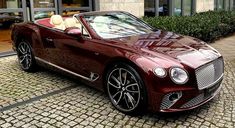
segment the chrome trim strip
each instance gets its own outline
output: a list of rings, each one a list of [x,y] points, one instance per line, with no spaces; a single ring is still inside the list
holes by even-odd
[[[211,97],[212,98],[217,95],[220,91],[222,87],[222,80],[219,86],[215,92],[214,91],[214,95],[213,93]],[[210,99],[209,97],[208,99]]]
[[[78,21],[82,26],[88,34],[90,36],[87,38],[92,39],[92,37],[90,33],[81,21],[80,18],[75,18],[77,17],[73,16],[77,21],[78,19]],[[81,30],[82,31],[82,27]],[[84,33],[82,33],[82,34],[83,34]]]
[[[93,79],[93,77],[92,79],[93,75],[91,75],[91,78],[87,77],[84,76],[71,71],[61,67],[52,63],[38,57],[35,57],[36,60],[44,63],[54,67],[58,69],[62,70],[68,73],[81,78],[92,82],[96,81],[99,77],[98,75],[97,78]]]

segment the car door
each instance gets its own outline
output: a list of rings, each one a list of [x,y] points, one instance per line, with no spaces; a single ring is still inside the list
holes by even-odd
[[[58,61],[62,59],[63,56],[59,54],[58,53],[58,49],[56,47],[57,43],[56,45],[55,42],[56,38],[58,40],[63,35],[63,31],[61,30],[52,29],[44,27],[40,27],[41,40],[43,45],[44,51],[45,52],[47,56],[45,58],[41,58],[51,63],[59,65]]]
[[[106,46],[98,40],[94,39],[93,39],[88,35],[83,33],[81,37],[78,37],[69,35],[65,35],[63,39],[55,39],[54,41],[56,45],[56,49],[58,49],[58,54],[63,54],[63,61],[58,63],[62,64],[63,68],[67,69],[72,72],[89,81],[94,81],[99,78],[103,64],[108,57],[103,54],[105,50],[104,46]],[[85,29],[81,30],[84,31],[84,30]]]
[[[81,37],[68,35],[62,31],[55,31],[48,29],[43,31],[42,36],[43,44],[45,49],[46,49],[48,56],[48,61],[53,64],[57,66],[56,67],[78,76],[89,81],[93,81],[97,79],[100,75],[102,64],[106,59],[102,51],[104,51],[103,44],[98,41],[99,40],[92,39],[86,34],[82,34],[82,36]]]

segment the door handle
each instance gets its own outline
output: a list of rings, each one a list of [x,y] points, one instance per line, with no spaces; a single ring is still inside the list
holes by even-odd
[[[46,41],[51,42],[53,42],[53,39],[49,38],[46,38]]]

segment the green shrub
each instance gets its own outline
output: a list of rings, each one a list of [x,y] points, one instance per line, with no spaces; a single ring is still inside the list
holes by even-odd
[[[156,28],[186,35],[192,36],[198,38],[207,42],[211,42],[223,36],[225,36],[231,33],[235,32],[235,11],[209,11],[207,12],[199,13],[192,16],[175,16],[155,17],[143,17],[143,21],[144,20],[151,25]]]

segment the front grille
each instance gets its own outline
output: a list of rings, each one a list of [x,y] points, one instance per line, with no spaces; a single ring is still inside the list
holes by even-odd
[[[181,108],[187,108],[192,107],[199,104],[204,101],[214,96],[219,90],[218,90],[222,81],[220,81],[213,86],[204,90],[204,92],[195,97],[181,106]]]
[[[214,96],[217,92],[219,88],[222,81],[220,81],[213,86],[204,90],[204,92],[195,97],[180,107],[183,108],[189,108],[199,104],[204,101]]]
[[[183,108],[188,108],[196,105],[202,102],[203,100],[204,102],[204,93],[203,93],[201,94],[200,94],[188,102],[186,103],[182,106],[180,107]]]
[[[223,74],[224,65],[223,64],[223,60],[224,59],[220,58],[218,59],[217,59],[208,64],[201,67],[196,70],[196,77],[199,91],[200,90],[207,88],[211,86],[221,78]]]

